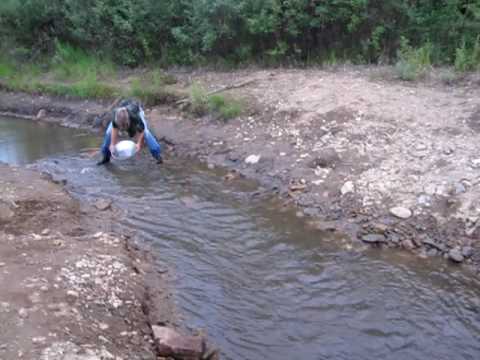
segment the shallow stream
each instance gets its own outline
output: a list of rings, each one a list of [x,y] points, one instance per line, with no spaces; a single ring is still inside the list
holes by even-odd
[[[440,259],[420,260],[406,253],[348,246],[348,241],[307,230],[302,220],[296,218],[293,211],[282,212],[275,200],[251,198],[256,186],[246,181],[224,183],[218,171],[208,169],[196,163],[173,159],[158,167],[145,153],[141,158],[104,167],[95,167],[93,159],[80,154],[82,149],[97,145],[101,140],[78,131],[19,121],[1,120],[0,125],[0,161],[24,164],[40,159],[40,167],[65,176],[75,195],[85,199],[108,198],[128,212],[128,219],[117,226],[135,232],[174,273],[175,301],[187,323],[196,328],[204,328],[210,337],[222,350],[224,359],[266,359],[271,360],[316,359],[480,359],[480,282],[471,274]]]

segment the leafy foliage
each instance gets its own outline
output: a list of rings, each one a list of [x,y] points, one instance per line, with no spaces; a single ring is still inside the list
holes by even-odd
[[[102,58],[107,55],[120,64],[132,66],[151,61],[167,64],[192,64],[221,59],[230,62],[264,61],[273,64],[288,62],[309,62],[324,59],[335,60],[350,59],[356,62],[384,62],[396,58],[402,36],[410,40],[411,48],[423,48],[428,43],[432,63],[458,63],[457,69],[475,69],[475,48],[480,30],[480,2],[476,0],[324,0],[320,1],[302,0],[36,0],[1,0],[0,5],[0,37],[4,45],[6,39],[13,39],[17,46],[29,49],[33,58],[56,53],[58,42],[82,49]]]

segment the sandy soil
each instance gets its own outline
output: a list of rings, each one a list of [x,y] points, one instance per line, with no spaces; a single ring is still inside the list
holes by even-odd
[[[147,109],[147,115],[161,139],[173,146],[172,154],[194,156],[213,165],[223,166],[233,170],[227,180],[240,174],[258,180],[266,192],[275,192],[288,203],[299,206],[299,216],[311,217],[311,226],[323,230],[347,232],[354,238],[376,246],[403,248],[421,257],[441,255],[453,261],[480,265],[480,145],[478,138],[480,131],[480,82],[476,75],[454,84],[447,85],[438,80],[409,83],[392,80],[388,69],[373,68],[346,68],[333,71],[304,69],[248,70],[221,73],[205,71],[176,73],[178,90],[186,90],[194,81],[210,89],[255,80],[246,86],[225,92],[232,96],[244,99],[247,109],[244,115],[225,123],[209,116],[199,119],[176,107],[168,106]],[[44,107],[54,121],[85,126],[94,124],[95,115],[108,104],[76,102],[66,104],[61,100],[31,97],[15,94],[1,94],[0,111],[10,110],[34,115]],[[58,112],[64,108],[74,109],[69,115]],[[21,102],[14,102],[17,96],[23,97]]]
[[[58,360],[63,359],[87,360],[102,359],[158,359],[151,328],[152,318],[157,323],[169,324],[173,319],[172,305],[168,300],[169,294],[161,274],[154,273],[145,254],[129,245],[127,238],[111,232],[111,214],[117,210],[109,208],[101,211],[94,206],[79,203],[71,198],[60,186],[34,171],[0,164],[0,294],[0,359]],[[152,278],[156,281],[154,291],[149,289]],[[164,301],[153,301],[161,297]]]

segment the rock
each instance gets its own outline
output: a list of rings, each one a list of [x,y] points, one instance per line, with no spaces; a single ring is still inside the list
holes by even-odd
[[[108,199],[98,199],[94,204],[97,209],[101,211],[105,211],[109,209],[111,206],[112,205],[112,201]]]
[[[5,221],[9,221],[15,215],[8,204],[2,201],[0,201],[0,222]]]
[[[480,158],[476,159],[472,159],[471,162],[471,166],[474,168],[480,168]]]
[[[152,326],[152,328],[159,356],[170,357],[187,360],[196,360],[201,359],[204,347],[204,341],[202,337],[196,336],[185,336],[170,328],[159,326]]]
[[[460,263],[464,261],[464,257],[459,249],[455,248],[453,249],[451,249],[448,254],[448,258],[452,261],[456,263]]]
[[[456,183],[454,186],[454,194],[458,195],[466,192],[466,188],[465,185],[460,182],[461,183]]]
[[[32,338],[32,343],[37,344],[43,343],[47,340],[46,339],[45,337],[36,337]]]
[[[68,290],[67,293],[67,297],[73,300],[75,300],[79,297],[79,293],[76,291],[72,290]]]
[[[341,190],[340,190],[342,195],[346,195],[346,194],[354,192],[355,187],[352,181],[348,181],[342,186]]]
[[[404,239],[406,240],[402,240],[401,245],[402,243],[402,247],[408,250],[412,250],[416,247],[415,246],[411,240],[409,239]]]
[[[250,164],[254,164],[258,163],[261,157],[260,155],[250,155],[245,159],[245,163]]]
[[[427,239],[423,239],[422,242],[425,245],[427,245],[441,252],[445,252],[445,246],[442,244],[437,243],[431,239],[429,238],[425,238]]]
[[[19,308],[18,314],[20,318],[28,318],[28,313],[27,309],[23,308],[21,308],[20,310]]]
[[[41,119],[45,117],[46,117],[47,112],[46,111],[45,109],[40,109],[37,114],[36,117],[36,119]]]
[[[51,231],[47,228],[45,229],[41,232],[41,235],[46,236],[48,236],[50,232]]]
[[[426,254],[428,255],[426,256],[432,257],[437,256],[439,252],[434,248],[430,249],[429,249]]]
[[[362,241],[366,242],[367,243],[386,243],[386,239],[383,235],[377,234],[368,234],[363,236],[362,237]]]
[[[321,231],[329,232],[333,232],[337,231],[337,229],[338,225],[333,221],[332,221],[312,220],[307,223],[308,226],[314,229]]]
[[[453,154],[454,150],[455,149],[450,146],[446,146],[445,148],[444,146],[443,152],[445,155],[449,155]]]
[[[385,224],[381,223],[374,223],[370,225],[374,233],[383,234],[387,231],[389,227]]]
[[[407,219],[411,217],[412,215],[411,209],[410,211],[409,209],[402,207],[395,207],[390,209],[390,213],[394,216],[403,219]]]
[[[464,257],[467,258],[471,257],[473,254],[473,248],[469,246],[466,246],[462,248],[462,252],[461,252]]]
[[[56,184],[62,185],[66,185],[67,183],[67,179],[64,175],[60,174],[55,174],[55,173],[51,175],[51,177],[52,181]]]
[[[314,169],[318,167],[325,168],[335,168],[337,163],[340,162],[340,158],[338,154],[334,149],[330,148],[325,148],[327,149],[322,150],[322,153],[314,159],[308,163],[309,167]]]
[[[417,202],[418,204],[423,206],[428,207],[431,205],[431,199],[430,195],[422,194],[418,197]]]
[[[209,167],[207,168],[211,170],[215,169],[215,165],[211,163],[208,163],[207,167]]]

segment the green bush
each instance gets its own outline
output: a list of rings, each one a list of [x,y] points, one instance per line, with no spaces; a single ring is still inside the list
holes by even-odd
[[[432,45],[428,43],[419,48],[413,48],[409,43],[408,39],[402,37],[400,48],[398,52],[398,60],[395,66],[396,73],[402,80],[411,81],[415,80],[419,77],[425,75],[432,65],[431,56],[432,58]]]
[[[213,95],[207,98],[209,111],[215,114],[220,115],[218,116],[224,120],[231,119],[237,117],[241,114],[242,110],[242,106],[239,101],[227,98],[221,95]]]
[[[190,106],[191,110],[195,115],[200,116],[205,115],[208,111],[208,97],[205,90],[201,86],[195,83],[191,86],[189,95],[190,101]]]
[[[461,47],[457,48],[456,50],[454,66],[457,71],[462,72],[476,70],[480,69],[480,36],[478,36],[475,41],[472,47],[469,48],[464,40],[462,43]]]
[[[398,0],[371,1],[365,0],[340,0],[322,1],[300,0],[291,1],[279,0],[115,0],[1,0],[0,5],[0,39],[8,39],[27,50],[31,58],[38,59],[44,54],[51,56],[57,52],[57,41],[93,54],[103,59],[106,55],[121,65],[135,66],[144,63],[158,62],[168,65],[190,65],[224,61],[228,64],[257,61],[275,65],[285,63],[308,63],[315,59],[324,59],[326,54],[336,54],[329,60],[348,59],[357,62],[395,61],[401,35],[409,38],[413,48],[418,49],[428,43],[432,44],[433,53],[417,55],[430,55],[433,64],[452,63],[459,57],[459,67],[463,68],[461,52],[457,57],[457,49],[463,40],[471,53],[480,30],[480,1],[450,0],[428,0],[420,1]],[[71,71],[66,68],[66,77]]]

